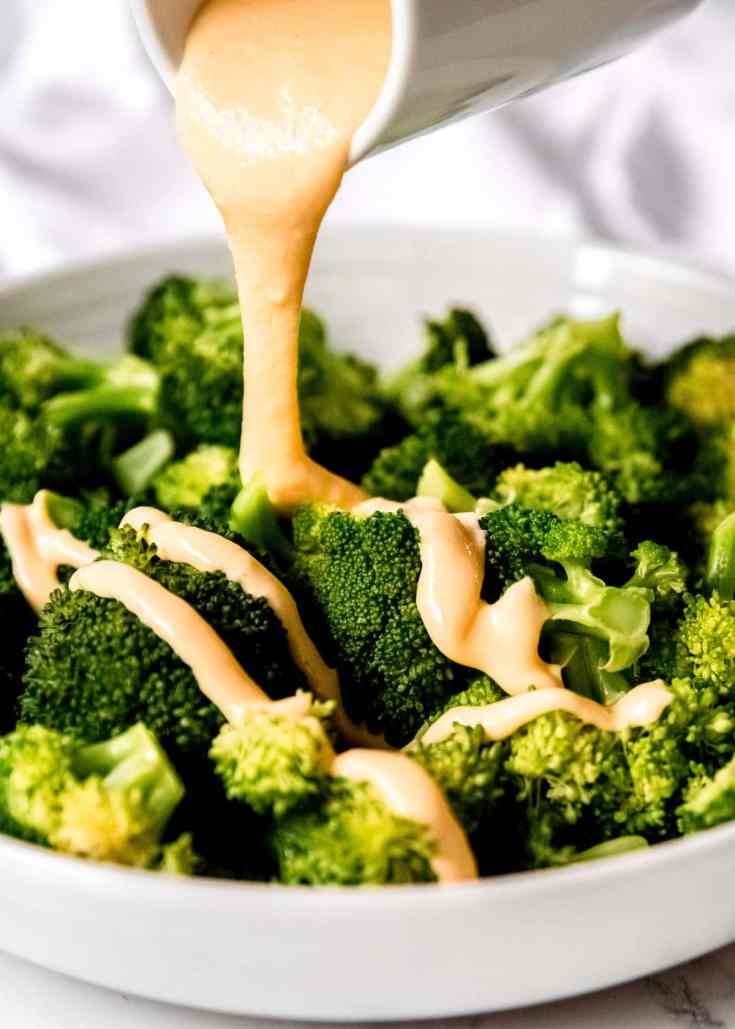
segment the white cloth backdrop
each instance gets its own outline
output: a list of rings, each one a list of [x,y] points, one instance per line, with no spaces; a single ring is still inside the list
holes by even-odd
[[[341,220],[478,224],[603,237],[633,245],[673,251],[699,263],[735,273],[735,1],[709,0],[692,16],[628,59],[491,115],[477,118],[403,146],[352,171],[330,217]],[[124,0],[0,0],[0,277],[58,264],[69,258],[94,255],[137,244],[199,233],[218,226],[208,199],[194,179],[175,143],[170,99],[141,52]]]

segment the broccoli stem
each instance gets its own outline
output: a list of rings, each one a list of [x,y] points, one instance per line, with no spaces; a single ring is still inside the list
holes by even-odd
[[[101,386],[88,390],[83,390],[59,395],[46,402],[43,409],[47,420],[52,424],[63,429],[73,428],[86,421],[104,420],[137,417],[148,417],[156,412],[156,396],[135,387],[119,387]]]
[[[649,842],[643,837],[638,835],[627,835],[605,841],[586,850],[576,853],[568,863],[575,863],[612,857],[647,847]]]
[[[46,508],[50,518],[58,528],[75,532],[84,514],[84,505],[78,500],[47,490],[46,499]]]
[[[175,444],[172,434],[167,430],[159,429],[150,433],[141,440],[115,458],[112,463],[113,474],[122,492],[128,496],[142,491],[147,488],[155,477],[172,458],[175,451]]]
[[[716,528],[711,539],[706,572],[706,581],[711,591],[716,591],[723,600],[732,600],[735,593],[735,512],[731,512]]]
[[[242,488],[232,504],[230,515],[230,528],[242,536],[247,542],[273,552],[290,562],[293,556],[292,547],[280,527],[277,514],[269,499],[263,476],[258,472]]]
[[[425,465],[417,486],[417,497],[433,497],[440,501],[449,512],[470,512],[475,510],[476,500],[474,496],[449,475],[439,462],[432,458]]]

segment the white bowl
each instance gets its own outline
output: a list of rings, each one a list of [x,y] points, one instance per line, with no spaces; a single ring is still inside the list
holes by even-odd
[[[526,1005],[608,986],[686,960],[735,938],[735,824],[624,856],[569,868],[520,874],[458,886],[389,887],[378,890],[308,889],[203,880],[180,880],[79,861],[0,837],[0,948],[88,981],[163,1000],[223,1011],[311,1019],[376,1019],[444,1016]],[[735,327],[735,288],[728,282],[663,261],[631,255],[605,247],[483,234],[378,229],[327,233],[321,242],[308,300],[325,313],[335,339],[381,361],[400,360],[416,337],[416,313],[439,311],[452,300],[473,303],[507,342],[561,308],[588,316],[621,307],[630,339],[655,350],[702,331],[717,333]],[[217,275],[229,271],[222,245],[203,241],[139,253],[25,281],[0,291],[0,324],[33,323],[97,351],[118,346],[122,324],[147,284],[171,269]]]

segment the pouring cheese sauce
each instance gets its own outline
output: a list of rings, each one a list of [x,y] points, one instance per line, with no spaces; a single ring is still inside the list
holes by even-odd
[[[336,505],[364,518],[377,511],[402,511],[418,531],[422,567],[416,601],[427,632],[438,649],[452,661],[488,673],[511,697],[486,707],[452,709],[430,727],[422,742],[444,739],[456,723],[482,726],[489,739],[501,739],[543,713],[562,710],[610,732],[647,724],[658,717],[671,698],[662,682],[640,685],[610,709],[564,689],[559,668],[542,660],[537,648],[548,613],[530,578],[519,581],[493,605],[481,601],[486,542],[474,515],[451,515],[437,502],[418,499],[401,505],[367,498],[362,490],[310,460],[301,435],[297,387],[298,331],[303,291],[319,227],[345,173],[352,137],[378,99],[391,54],[391,0],[208,0],[192,23],[177,81],[177,125],[180,140],[221,213],[232,251],[243,318],[246,369],[240,463],[243,482],[260,472],[274,506],[286,516],[300,504],[315,501]],[[145,532],[163,560],[185,562],[204,572],[219,571],[253,595],[265,597],[285,627],[291,656],[317,695],[335,701],[337,725],[345,739],[363,747],[327,757],[331,774],[370,783],[393,812],[428,826],[436,844],[433,868],[440,882],[474,878],[478,874],[472,851],[441,790],[421,767],[404,754],[384,750],[384,741],[352,723],[343,708],[337,673],[327,666],[306,632],[290,592],[245,550],[217,535],[177,523],[153,508],[140,508],[128,513],[123,523]],[[52,524],[42,491],[29,507],[5,504],[0,512],[0,530],[10,551],[16,580],[31,604],[39,610],[58,583],[59,564],[77,566],[69,587],[118,600],[170,645],[191,670],[204,694],[235,724],[250,709],[274,710],[294,718],[309,718],[310,700],[305,694],[274,703],[240,665],[219,636],[193,608],[146,575],[117,561],[99,560],[96,552]]]
[[[234,261],[246,343],[246,372],[240,464],[243,482],[261,471],[273,503],[285,514],[304,501],[321,500],[349,508],[366,496],[356,486],[318,466],[306,454],[301,433],[297,393],[298,330],[303,291],[317,232],[345,172],[352,137],[377,100],[388,66],[391,48],[391,10],[389,0],[307,0],[212,0],[201,9],[190,30],[176,85],[178,136],[223,217]]]

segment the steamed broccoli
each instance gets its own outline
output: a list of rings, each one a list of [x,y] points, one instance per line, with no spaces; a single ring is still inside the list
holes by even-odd
[[[669,404],[687,414],[693,422],[703,428],[731,424],[735,421],[735,336],[728,336],[721,339],[700,338],[679,349],[666,361],[661,370],[663,381],[665,398]]]
[[[682,599],[687,587],[688,571],[676,553],[664,546],[646,539],[629,555],[635,563],[634,572],[626,585],[644,588],[650,591],[653,595],[655,603],[668,607],[676,606]]]
[[[490,498],[502,505],[514,503],[522,507],[551,512],[563,519],[575,520],[604,531],[612,537],[621,532],[623,525],[620,510],[622,498],[600,472],[584,469],[576,462],[558,462],[551,466],[535,469],[520,465],[504,470],[498,477]]]
[[[216,707],[204,697],[190,670],[159,637],[119,602],[86,592],[61,590],[54,593],[41,615],[37,634],[29,640],[20,709],[22,721],[46,725],[88,741],[102,740],[140,720],[153,730],[181,769],[189,759],[203,758],[224,720]],[[220,573],[202,573],[188,565],[159,560],[151,546],[129,528],[115,531],[109,550],[112,557],[131,564],[192,605],[218,633],[245,669],[273,696],[287,695],[304,686],[302,675],[290,660],[285,630],[265,599],[251,596]]]
[[[713,775],[694,778],[687,788],[684,803],[677,809],[678,827],[682,833],[691,833],[712,827],[735,818],[735,757],[731,759]]]
[[[4,831],[77,856],[146,867],[161,857],[160,840],[172,813],[184,796],[183,786],[153,734],[142,723],[111,739],[91,745],[80,744],[70,737],[38,725],[23,725],[0,740],[0,823]]]
[[[400,501],[406,500],[416,495],[420,479],[428,461],[433,459],[439,463],[446,473],[468,492],[480,496],[490,493],[499,471],[515,458],[514,450],[496,443],[480,421],[460,413],[440,411],[430,411],[416,432],[404,437],[400,442],[381,451],[362,480],[363,487],[370,494]]]
[[[293,809],[309,806],[324,795],[333,753],[321,719],[329,710],[328,706],[312,704],[309,714],[299,717],[273,709],[255,708],[246,712],[239,723],[225,725],[214,740],[210,752],[217,774],[222,778],[227,798],[246,802],[255,812],[281,817]]]
[[[306,592],[323,616],[333,648],[347,712],[353,720],[385,735],[388,741],[399,746],[411,739],[430,712],[463,682],[467,672],[444,657],[431,642],[416,606],[416,591],[420,568],[418,534],[404,515],[377,513],[361,519],[341,511],[311,507],[298,511],[294,519],[295,570]]]
[[[452,308],[444,320],[427,319],[424,323],[424,349],[422,354],[402,368],[387,385],[388,393],[395,399],[402,414],[411,422],[415,423],[419,421],[433,388],[433,375],[441,369],[452,367],[463,370],[496,355],[485,329],[471,312],[463,309]]]
[[[555,628],[601,639],[607,643],[608,653],[604,668],[610,672],[622,671],[639,659],[648,647],[651,591],[634,585],[619,587],[608,586],[591,571],[592,562],[606,554],[607,538],[601,530],[578,521],[565,521],[548,511],[538,511],[512,504],[484,515],[480,523],[486,534],[486,567],[485,590],[492,599],[524,576],[531,574],[538,592],[548,605],[550,623],[546,630],[553,632]]]
[[[422,765],[443,790],[457,818],[470,837],[493,817],[504,792],[502,773],[507,754],[507,744],[488,741],[482,728],[457,724],[445,739],[431,743],[422,743],[420,735],[409,755]],[[456,707],[480,706],[496,702],[505,696],[497,685],[486,677],[479,677],[460,693],[452,697],[428,724],[434,721],[447,710]]]
[[[168,465],[153,479],[152,488],[158,506],[170,512],[178,508],[197,508],[201,506],[210,490],[216,487],[229,487],[234,497],[240,482],[237,453],[234,448],[218,445],[200,445],[182,458]]]
[[[435,877],[430,863],[434,847],[429,831],[423,826],[393,814],[370,784],[342,779],[329,779],[325,797],[313,811],[295,812],[278,820],[269,836],[277,864],[279,880],[288,884],[359,885],[434,881]]]

